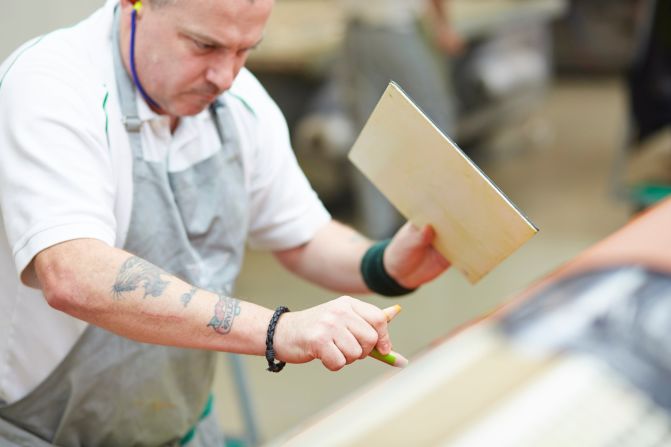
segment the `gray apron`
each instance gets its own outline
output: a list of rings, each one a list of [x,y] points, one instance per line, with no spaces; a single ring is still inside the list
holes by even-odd
[[[175,348],[135,342],[90,325],[58,367],[33,391],[17,402],[0,407],[0,444],[35,446],[51,445],[74,446],[124,446],[157,445],[222,446],[224,441],[212,412],[209,397],[215,366],[215,353],[203,350]],[[133,206],[125,249],[198,287],[229,294],[240,269],[248,225],[248,209],[237,135],[225,101],[211,107],[222,143],[222,148],[210,157],[183,171],[169,174],[166,163],[145,161],[143,157],[133,85],[122,66],[118,46],[118,11],[114,24],[115,33],[114,58],[121,106],[133,153]]]

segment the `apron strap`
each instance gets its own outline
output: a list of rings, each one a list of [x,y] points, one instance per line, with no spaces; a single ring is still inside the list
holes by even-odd
[[[135,90],[130,78],[124,67],[122,60],[120,40],[120,20],[121,8],[117,5],[114,12],[113,29],[113,55],[115,74],[117,83],[122,116],[122,122],[128,134],[132,150],[135,157],[142,157],[140,134],[140,130],[142,122],[138,116],[135,95]]]

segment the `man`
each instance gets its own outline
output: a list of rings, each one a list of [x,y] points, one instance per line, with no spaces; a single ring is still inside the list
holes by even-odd
[[[384,313],[376,307],[346,296],[303,311],[270,310],[230,296],[245,246],[272,251],[289,270],[322,286],[347,293],[379,292],[393,295],[409,291],[441,274],[449,264],[431,248],[432,230],[405,226],[389,244],[374,245],[331,219],[302,175],[292,154],[282,114],[251,74],[242,68],[249,52],[260,42],[273,0],[150,0],[143,6],[130,0],[109,0],[104,7],[76,26],[49,34],[20,47],[0,68],[0,273],[4,292],[0,297],[3,319],[0,325],[0,441],[22,445],[153,445],[184,443],[211,445],[221,442],[213,416],[201,418],[212,380],[214,350],[267,356],[270,370],[279,371],[284,363],[304,363],[318,358],[331,371],[366,356],[375,346],[384,355],[391,347]]]

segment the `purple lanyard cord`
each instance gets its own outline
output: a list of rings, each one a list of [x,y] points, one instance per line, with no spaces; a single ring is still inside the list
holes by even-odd
[[[132,13],[131,26],[130,49],[130,66],[133,80],[138,90],[144,99],[149,105],[155,109],[160,110],[161,108],[158,103],[151,98],[146,92],[142,86],[138,77],[135,65],[135,44],[136,26],[136,22],[137,10],[133,9]]]

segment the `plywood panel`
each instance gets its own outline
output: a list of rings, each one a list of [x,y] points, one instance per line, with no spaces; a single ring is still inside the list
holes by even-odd
[[[408,220],[419,226],[431,224],[438,234],[433,246],[463,273],[471,283],[475,283],[535,234],[538,230],[459,148],[432,123],[395,83],[390,83],[354,145],[349,155],[350,159]]]

